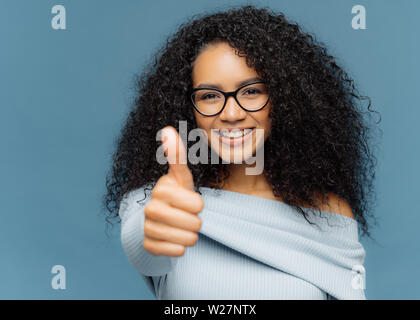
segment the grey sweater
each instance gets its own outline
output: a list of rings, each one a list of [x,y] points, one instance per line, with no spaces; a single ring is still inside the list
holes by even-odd
[[[354,219],[323,210],[321,216],[309,213],[309,220],[316,225],[309,224],[298,210],[282,202],[220,189],[200,188],[205,206],[199,214],[202,222],[198,240],[194,246],[186,248],[185,254],[180,257],[156,256],[146,251],[141,244],[144,238],[144,216],[143,209],[150,197],[151,191],[146,190],[146,199],[142,188],[134,190],[126,195],[121,203],[119,213],[121,220],[121,239],[123,248],[130,262],[143,278],[148,287],[157,299],[336,299],[365,299],[365,272],[363,266],[366,251],[358,240],[357,223]]]

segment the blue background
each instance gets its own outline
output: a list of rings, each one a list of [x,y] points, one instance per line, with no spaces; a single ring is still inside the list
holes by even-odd
[[[366,251],[366,294],[368,299],[420,299],[420,237],[419,233],[420,211],[418,182],[420,178],[419,125],[420,109],[419,70],[420,45],[418,41],[420,2],[416,0],[392,1],[281,0],[271,1],[88,1],[33,1],[1,0],[0,5],[0,147],[0,194],[1,206],[0,239],[0,299],[154,299],[121,248],[119,224],[114,228],[110,238],[106,237],[104,218],[100,202],[105,190],[105,176],[110,167],[114,144],[127,115],[133,95],[133,76],[143,68],[155,51],[185,18],[208,9],[222,9],[229,5],[250,3],[284,12],[290,20],[298,23],[327,45],[329,51],[355,80],[362,94],[371,96],[374,109],[381,111],[383,135],[378,153],[376,215],[380,224],[372,230],[377,243],[362,238]],[[53,30],[51,26],[51,7],[60,3],[66,7],[67,30]],[[65,265],[67,273],[66,290],[53,290],[51,286],[51,267],[58,264]],[[366,8],[367,30],[352,30],[352,5],[363,4]]]

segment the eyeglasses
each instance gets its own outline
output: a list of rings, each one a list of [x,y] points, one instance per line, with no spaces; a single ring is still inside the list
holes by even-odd
[[[232,96],[241,108],[246,111],[253,112],[258,111],[265,107],[269,100],[269,94],[264,82],[259,81],[243,85],[235,91],[227,92],[213,88],[196,88],[192,90],[191,98],[194,108],[201,114],[205,116],[214,116],[222,112],[225,107],[228,97]]]

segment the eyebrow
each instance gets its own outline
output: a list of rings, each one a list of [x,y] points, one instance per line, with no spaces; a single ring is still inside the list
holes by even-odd
[[[243,86],[249,83],[258,81],[262,81],[262,79],[258,77],[253,77],[248,79],[240,81],[241,82],[236,83],[236,86],[239,87]],[[221,90],[222,90],[221,86],[220,86],[216,84],[201,83],[195,88],[207,88],[207,87],[211,88],[215,88]]]

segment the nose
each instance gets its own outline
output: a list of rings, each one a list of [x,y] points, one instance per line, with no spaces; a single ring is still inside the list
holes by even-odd
[[[231,122],[243,120],[247,115],[246,111],[241,108],[238,104],[234,98],[234,97],[231,96],[227,98],[227,99],[225,107],[223,110],[220,114],[220,120],[225,121],[233,121]]]

